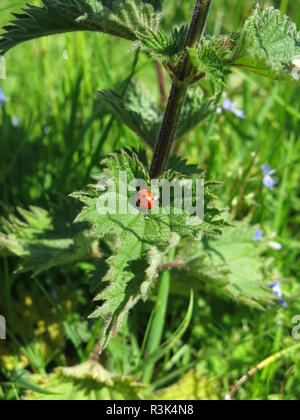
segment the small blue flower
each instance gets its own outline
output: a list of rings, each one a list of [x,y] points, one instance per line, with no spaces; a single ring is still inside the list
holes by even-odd
[[[253,237],[254,242],[255,241],[258,241],[262,239],[264,236],[264,234],[262,230],[260,229],[258,229]]]
[[[268,189],[273,190],[276,185],[276,181],[272,178],[273,177],[269,175],[265,175],[263,178],[263,185],[268,188]]]
[[[6,98],[2,89],[1,87],[0,89],[0,106],[4,105],[5,101],[6,103]]]
[[[269,174],[271,170],[271,169],[269,164],[265,164],[261,166],[261,168],[265,175]]]
[[[246,116],[243,110],[241,109],[236,108],[235,104],[229,99],[225,99],[223,104],[222,106],[223,110],[231,112],[237,117],[241,119],[245,119],[246,117]]]
[[[284,308],[288,307],[287,306],[287,304],[283,297],[283,293],[281,287],[281,283],[279,282],[272,282],[269,287],[272,291],[278,298],[278,303]]]
[[[270,165],[266,164],[263,164],[261,168],[264,174],[263,181],[263,185],[272,191],[278,182],[278,180],[274,178],[273,177],[273,176],[276,172],[276,170],[271,170]]]
[[[282,298],[280,299],[279,299],[278,303],[280,303],[278,304],[284,308],[288,308],[286,307],[288,306],[286,301]]]
[[[246,118],[246,116],[245,112],[241,109],[239,109],[235,108],[233,111],[234,114],[237,118],[244,119]]]
[[[234,106],[233,102],[229,99],[225,99],[224,103],[223,104],[223,109],[228,111],[232,112],[234,108]]]

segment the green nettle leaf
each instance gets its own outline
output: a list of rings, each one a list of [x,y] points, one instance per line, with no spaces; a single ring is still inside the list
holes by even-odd
[[[272,78],[279,79],[290,79],[299,80],[300,76],[300,32],[297,32],[296,26],[287,16],[281,17],[280,11],[270,8],[262,10],[258,5],[252,16],[247,19],[240,33],[233,33],[216,37],[209,37],[203,38],[199,49],[194,48],[190,49],[191,60],[195,73],[203,72],[217,84],[222,84],[226,75],[229,71],[231,67],[237,67]]]
[[[93,361],[89,361],[71,368],[58,368],[53,374],[47,375],[33,375],[29,378],[34,384],[31,390],[25,392],[24,400],[140,400],[142,391],[145,390],[145,386],[137,383],[134,378],[120,375],[113,375],[106,370],[100,365]]]
[[[8,220],[4,219],[1,220],[4,233],[0,233],[0,256],[16,256],[21,258],[21,262],[17,271],[32,271],[34,276],[42,272],[61,265],[65,265],[92,258],[94,244],[93,239],[86,236],[82,233],[77,234],[74,238],[64,238],[56,237],[51,217],[47,211],[36,207],[30,207],[30,210],[18,209],[23,220],[11,215]]]
[[[194,74],[204,73],[208,77],[217,85],[223,85],[225,76],[229,71],[229,67],[232,63],[232,59],[234,52],[240,39],[240,34],[236,33],[231,33],[227,35],[215,36],[208,37],[210,36],[203,37],[199,48],[198,49],[194,47],[189,49],[191,61],[193,68]]]
[[[0,45],[0,54],[4,54],[10,49],[22,42],[49,35],[77,31],[90,31],[107,33],[113,35],[133,41],[138,41],[139,35],[146,38],[148,33],[156,32],[160,19],[160,15],[154,10],[153,6],[158,8],[160,2],[156,1],[128,0],[116,0],[112,1],[106,0],[41,0],[43,7],[29,6],[23,10],[24,14],[15,14],[15,19],[10,25],[5,27],[5,32],[1,34]]]
[[[219,234],[219,227],[225,224],[220,217],[220,212],[212,206],[213,196],[208,182],[205,189],[205,201],[206,212],[204,222],[200,221],[195,215],[189,215],[184,209],[179,215],[174,210],[174,203],[172,199],[169,215],[159,206],[159,215],[150,210],[147,214],[133,207],[132,200],[138,192],[135,187],[127,188],[131,181],[142,180],[150,187],[150,177],[146,169],[135,154],[131,156],[124,151],[110,156],[101,163],[102,171],[100,175],[96,177],[97,185],[90,186],[87,191],[71,194],[85,205],[75,221],[79,222],[89,222],[93,227],[94,236],[101,238],[108,234],[115,235],[111,245],[113,255],[107,259],[108,270],[102,281],[101,286],[106,285],[95,298],[102,303],[90,317],[103,317],[105,321],[102,344],[102,351],[111,337],[115,336],[128,312],[140,299],[146,299],[156,275],[150,275],[151,269],[147,273],[148,263],[143,262],[146,258],[147,254],[153,247],[163,253],[173,243],[176,237],[196,236],[203,232]],[[166,174],[166,179],[171,181],[177,179],[179,174],[170,169]],[[103,211],[103,204],[107,205],[110,201],[112,212]],[[203,178],[204,174],[198,170],[198,177]],[[157,207],[159,204],[159,196],[156,202]]]
[[[254,241],[253,237],[257,229],[257,226],[250,226],[246,220],[237,224],[235,228],[230,228],[223,230],[223,234],[219,239],[200,242],[199,241],[187,242],[183,241],[180,246],[181,250],[178,259],[182,267],[186,268],[186,283],[195,290],[205,287],[205,284],[210,286],[214,284],[224,293],[224,292],[238,302],[261,308],[264,305],[272,301],[273,297],[267,287],[278,277],[278,273],[274,269],[274,265],[272,259],[268,259],[265,254],[268,248],[266,241]],[[180,281],[173,280],[172,285],[172,289],[174,293],[179,293],[182,288]]]
[[[216,265],[221,264],[225,261],[230,271],[228,277],[229,284],[224,288],[236,301],[243,301],[249,304],[258,305],[272,301],[271,293],[268,289],[268,285],[274,281],[274,270],[270,272],[268,265],[268,260],[265,255],[267,248],[266,243],[254,241],[253,237],[258,227],[247,225],[249,224],[245,222],[240,224],[234,229],[229,229],[224,231],[222,237],[219,241],[212,242],[206,250],[209,256]]]
[[[153,98],[150,94],[147,89],[140,88],[135,84],[131,84],[124,98],[113,90],[104,90],[98,93],[101,99],[109,108],[112,113],[132,130],[152,148],[154,148],[155,142],[158,135],[161,124],[161,113],[158,109]]]
[[[245,23],[241,33],[241,38],[233,57],[232,64],[250,71],[272,78],[292,78],[298,80],[300,67],[299,63],[300,53],[300,32],[297,32],[296,26],[287,16],[281,17],[280,11],[270,8],[263,10],[257,5],[254,13]]]
[[[160,129],[162,122],[163,114],[157,106],[153,97],[145,87],[132,82],[127,91],[125,97],[120,96],[115,90],[104,90],[97,93],[101,99],[116,117],[125,124],[132,130],[152,148],[154,148]],[[175,138],[178,139],[187,134],[216,110],[217,104],[217,97],[205,99],[201,87],[191,87],[188,91],[181,114]]]
[[[211,43],[207,40],[203,40],[199,49],[199,50],[194,47],[189,49],[191,63],[192,63],[195,74],[202,72],[208,77],[218,84],[222,84],[224,79],[225,73],[224,63],[222,61],[218,56],[212,47]]]
[[[184,52],[186,37],[187,37],[188,29],[187,25],[184,25],[179,28],[175,28],[170,35],[158,30],[156,32],[152,31],[145,36],[141,34],[138,41],[136,43],[136,47],[139,47],[151,56],[156,60],[160,62],[176,63],[180,58]]]

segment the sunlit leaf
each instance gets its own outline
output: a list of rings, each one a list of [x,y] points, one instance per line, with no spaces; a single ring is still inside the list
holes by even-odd
[[[79,365],[71,368],[59,368],[52,374],[46,376],[40,375],[33,375],[30,380],[36,384],[37,390],[30,390],[26,392],[24,400],[137,400],[141,399],[141,392],[145,387],[137,383],[133,378],[124,376],[112,375],[100,365],[91,361]],[[40,391],[46,391],[47,393],[43,393]]]

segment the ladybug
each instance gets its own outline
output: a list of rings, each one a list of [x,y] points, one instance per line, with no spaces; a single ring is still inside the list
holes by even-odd
[[[141,189],[137,195],[136,200],[137,207],[143,210],[149,210],[154,208],[155,204],[155,200],[150,190],[146,189]]]

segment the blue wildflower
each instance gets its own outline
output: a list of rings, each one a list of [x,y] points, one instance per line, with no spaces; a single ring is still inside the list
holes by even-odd
[[[242,109],[234,108],[233,112],[236,117],[241,119],[245,119],[246,118],[246,114],[245,113]]]
[[[273,176],[276,172],[276,170],[271,170],[270,165],[266,164],[263,164],[261,168],[264,174],[263,181],[263,185],[272,191],[278,182],[278,180],[274,178],[273,177]]]
[[[284,308],[288,307],[287,306],[287,304],[283,297],[283,293],[281,287],[281,283],[279,282],[272,282],[269,287],[272,291],[278,298],[278,303]]]
[[[224,108],[222,109],[232,112],[233,108],[234,110],[234,105],[232,101],[229,99],[225,99],[225,100],[222,107]]]
[[[273,190],[276,184],[276,181],[269,175],[265,175],[263,179],[263,185],[268,188],[268,189]]]
[[[235,104],[229,99],[227,97],[224,102],[222,106],[223,110],[231,112],[237,117],[241,119],[245,119],[246,117],[245,113],[242,109],[236,108]]]
[[[262,239],[264,236],[264,234],[262,230],[260,229],[258,229],[253,237],[254,242],[255,241],[258,241]]]
[[[288,308],[286,307],[288,306],[286,301],[282,298],[278,300],[278,302],[280,305],[281,306],[284,308]]]
[[[0,106],[1,106],[6,102],[6,98],[2,89],[1,87],[0,90]]]
[[[261,168],[264,173],[265,174],[269,174],[271,170],[271,169],[269,164],[265,164],[261,166]]]

